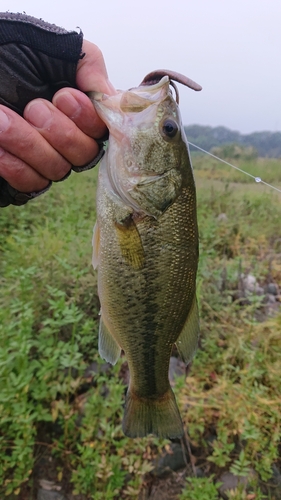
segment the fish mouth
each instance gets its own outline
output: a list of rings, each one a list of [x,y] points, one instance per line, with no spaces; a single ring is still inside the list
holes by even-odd
[[[120,101],[120,109],[124,112],[133,112],[135,113],[143,111],[153,104],[161,102],[167,95],[171,91],[169,90],[170,82],[168,76],[164,76],[160,81],[154,84],[149,86],[145,86],[145,85],[129,89],[128,91],[124,92]]]
[[[164,100],[168,94],[171,94],[169,76],[165,76],[158,82],[150,86],[145,85],[138,87],[132,88],[126,91],[118,91],[117,94],[111,96],[98,92],[89,92],[88,95],[101,119],[105,122],[111,133],[117,128],[118,129],[122,128],[122,113],[140,113],[152,105],[157,104]]]

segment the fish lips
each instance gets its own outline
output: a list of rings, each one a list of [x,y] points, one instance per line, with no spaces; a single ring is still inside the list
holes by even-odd
[[[123,113],[127,115],[129,113],[141,113],[151,106],[160,103],[169,95],[171,95],[170,86],[170,81],[168,76],[164,76],[160,81],[153,85],[132,88],[126,91],[120,91],[116,94],[111,96],[97,92],[91,92],[88,94],[98,114],[108,127],[111,133],[113,128],[119,130],[122,126],[124,117]]]

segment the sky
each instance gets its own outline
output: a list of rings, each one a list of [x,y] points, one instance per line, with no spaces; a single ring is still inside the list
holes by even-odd
[[[99,46],[104,55],[110,79],[117,89],[126,89],[138,85],[146,74],[155,69],[164,68],[180,72],[194,80],[204,88],[200,93],[179,85],[181,114],[185,125],[196,124],[214,126],[223,126],[245,133],[267,130],[272,131],[281,131],[281,0],[143,0],[139,1],[121,0],[0,0],[1,11],[23,12],[71,30],[81,27],[85,37]]]

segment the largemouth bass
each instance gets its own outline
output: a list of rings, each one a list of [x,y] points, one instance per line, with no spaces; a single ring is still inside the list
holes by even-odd
[[[102,358],[115,365],[123,348],[127,358],[130,372],[130,381],[126,398],[123,425],[124,434],[131,437],[141,437],[151,433],[161,437],[175,438],[183,435],[183,427],[178,408],[168,378],[169,361],[174,343],[186,365],[190,362],[197,347],[199,331],[198,309],[196,299],[196,277],[198,258],[198,236],[196,212],[196,193],[190,157],[178,107],[178,92],[175,101],[171,89],[171,80],[177,80],[199,91],[201,87],[181,75],[163,70],[149,74],[139,87],[110,96],[95,93],[91,96],[96,110],[109,129],[108,149],[100,164],[97,195],[97,219],[93,240],[93,265],[98,268],[98,292],[101,304],[101,315],[99,333],[99,351]]]

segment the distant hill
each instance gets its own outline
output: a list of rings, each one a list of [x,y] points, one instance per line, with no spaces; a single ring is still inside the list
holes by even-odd
[[[231,130],[223,126],[215,127],[195,125],[184,126],[188,140],[208,151],[215,147],[221,146],[225,144],[231,144],[235,143],[245,146],[253,146],[257,151],[259,156],[264,157],[277,158],[281,158],[281,132],[270,132],[266,131],[262,132],[256,132],[249,134],[242,134],[236,131]]]

